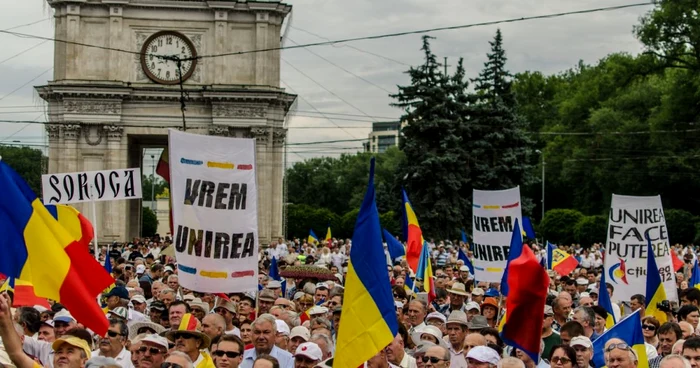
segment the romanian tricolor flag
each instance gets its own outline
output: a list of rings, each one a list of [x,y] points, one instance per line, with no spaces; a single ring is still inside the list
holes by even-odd
[[[508,296],[509,292],[509,282],[508,284],[509,267],[512,261],[513,261],[521,256],[523,249],[523,245],[521,231],[518,219],[515,219],[511,240],[507,263],[503,273],[500,285],[501,292],[504,296]]]
[[[7,278],[0,288],[0,292],[7,291],[13,293],[12,306],[17,307],[40,305],[50,310],[51,307],[47,299],[36,296],[33,285],[28,282],[12,278]]]
[[[3,236],[0,240],[0,271],[10,277],[33,283],[35,295],[61,302],[84,326],[103,336],[110,325],[96,302],[97,295],[115,281],[95,259],[51,214],[31,190],[25,181],[3,161],[0,161],[0,232]]]
[[[333,368],[356,368],[384,349],[394,338],[398,331],[398,325],[393,296],[386,268],[386,264],[382,241],[380,221],[375,199],[374,176],[375,159],[372,157],[370,164],[369,183],[357,219],[352,240],[353,247],[349,261],[345,287],[345,301],[339,324],[344,327],[338,331],[335,355]]]
[[[422,248],[421,254],[419,259],[418,268],[416,275],[417,278],[421,278],[423,281],[423,289],[428,295],[428,302],[431,303],[435,299],[436,295],[435,289],[432,269],[429,251],[426,243]]]
[[[49,212],[71,235],[75,239],[81,244],[90,250],[90,243],[94,237],[94,229],[90,221],[81,214],[78,210],[71,206],[67,205],[55,204],[57,205],[44,205]]]
[[[635,351],[638,358],[638,362],[636,368],[649,368],[644,337],[642,331],[642,326],[640,314],[640,310],[637,310],[605,332],[593,342],[593,353],[592,366],[599,367],[604,367],[606,364],[604,357],[604,349],[605,345],[610,339],[615,338],[621,339]]]
[[[424,242],[421,229],[418,222],[417,218],[406,193],[404,189],[402,189],[403,209],[403,236],[407,243],[406,250],[406,259],[410,268],[417,273],[419,259],[421,255],[421,250],[423,246]]]
[[[314,229],[310,229],[309,235],[307,241],[308,244],[316,244],[319,242],[318,237],[313,230]]]
[[[646,309],[645,316],[653,316],[662,324],[668,321],[667,314],[657,308],[657,304],[667,299],[665,291],[656,262],[651,240],[648,237],[647,256],[647,266],[646,289]]]
[[[671,259],[672,257],[672,263],[674,270],[674,272],[677,272],[683,267],[684,263],[676,254],[676,252],[672,249],[670,249]]]
[[[689,283],[689,287],[692,287],[700,289],[700,267],[698,263],[698,259],[697,256],[694,262],[692,271],[691,276],[688,283]]]
[[[525,245],[519,257],[508,263],[509,272],[507,281],[509,292],[506,302],[506,311],[499,328],[501,337],[506,344],[513,346],[525,352],[534,362],[538,362],[543,321],[542,317],[549,288],[549,278],[546,271],[541,267],[535,255],[529,247]]]
[[[327,246],[331,247],[332,245],[332,241],[331,228],[329,223],[327,230],[326,236],[324,240],[325,240]]]
[[[598,296],[598,305],[603,308],[607,312],[607,316],[605,325],[606,329],[610,329],[616,323],[614,313],[610,296],[608,292],[605,272],[601,272],[600,288]]]
[[[552,262],[551,260],[552,267],[551,269],[563,276],[569,275],[577,266],[578,268],[579,262],[573,256],[566,252],[558,248],[552,250]]]

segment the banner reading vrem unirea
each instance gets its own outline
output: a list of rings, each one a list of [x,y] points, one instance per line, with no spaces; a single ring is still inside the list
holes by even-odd
[[[473,241],[471,248],[474,258],[475,279],[479,281],[492,282],[500,282],[507,262],[513,228],[516,218],[521,225],[522,223],[521,206],[519,186],[511,189],[495,191],[473,190]]]
[[[666,295],[669,300],[678,300],[678,298],[669,245],[669,236],[666,225],[660,196],[641,197],[617,195],[613,194],[610,212],[607,239],[605,250],[604,270],[607,280],[614,288],[612,301],[627,301],[635,294],[646,295],[647,249],[647,236],[651,239],[662,283],[664,284]]]
[[[255,141],[251,139],[226,138],[185,133],[170,129],[169,134],[169,157],[173,213],[174,245],[178,267],[179,282],[185,288],[201,292],[241,292],[257,288],[258,227],[255,152]]]

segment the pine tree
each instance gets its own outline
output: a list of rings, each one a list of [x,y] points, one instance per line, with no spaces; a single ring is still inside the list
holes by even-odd
[[[475,98],[477,99],[478,113],[472,123],[470,145],[470,155],[474,160],[470,162],[471,176],[471,183],[474,188],[491,190],[512,188],[519,185],[523,187],[535,183],[536,179],[532,163],[534,152],[534,142],[526,131],[527,125],[525,120],[517,114],[516,103],[511,88],[511,75],[505,68],[506,59],[501,33],[499,29],[491,45],[491,52],[487,54],[488,60],[475,82]],[[527,211],[532,205],[531,200],[522,199]]]
[[[466,112],[468,100],[472,98],[466,91],[467,83],[461,61],[454,76],[448,76],[441,72],[442,67],[430,49],[430,37],[424,36],[422,49],[425,55],[424,65],[410,68],[408,72],[412,84],[405,86],[399,86],[399,93],[391,96],[397,101],[391,105],[404,109],[405,113],[401,118],[403,128],[399,146],[405,154],[405,159],[399,170],[399,183],[406,188],[425,234],[437,237],[453,237],[455,229],[470,221],[471,193],[465,195],[465,186],[469,180],[469,172],[466,163],[469,159],[465,137],[469,136],[465,119],[471,115]]]

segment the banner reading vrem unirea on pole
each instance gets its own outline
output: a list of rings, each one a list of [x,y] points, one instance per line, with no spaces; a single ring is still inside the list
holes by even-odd
[[[614,288],[612,301],[627,301],[635,294],[646,295],[647,249],[647,236],[651,239],[662,283],[664,284],[666,295],[669,300],[678,300],[678,298],[669,245],[669,236],[666,225],[660,196],[639,197],[635,196],[625,196],[613,194],[610,212],[607,239],[605,250],[604,270],[607,280]]]
[[[521,204],[519,186],[511,189],[494,191],[473,190],[473,241],[471,248],[474,258],[475,279],[479,281],[492,282],[500,282],[507,262],[513,228],[516,218],[522,225]]]
[[[258,230],[255,143],[254,139],[226,138],[185,133],[170,129],[169,134],[169,155],[172,203],[173,209],[174,245],[178,267],[179,282],[183,287],[200,292],[241,292],[257,288]]]

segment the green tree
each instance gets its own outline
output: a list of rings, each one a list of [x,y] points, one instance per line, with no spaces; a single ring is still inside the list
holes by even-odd
[[[695,227],[695,217],[688,211],[676,209],[668,209],[663,211],[668,231],[668,237],[673,244],[690,244],[694,242],[696,230]]]
[[[310,230],[312,228],[321,241],[325,237],[327,228],[330,223],[334,238],[341,234],[337,234],[340,223],[336,214],[329,210],[324,208],[319,208],[303,204],[298,205],[294,204],[289,204],[287,210],[287,225],[288,237],[292,238],[296,237],[302,239],[307,239]]]
[[[577,243],[581,244],[583,247],[587,248],[596,243],[603,243],[606,241],[608,224],[606,216],[596,215],[594,216],[583,216],[574,227],[574,237]]]
[[[168,185],[163,179],[158,176],[148,175],[142,177],[142,197],[144,201],[151,201],[151,198],[155,199],[158,195],[158,194],[163,193],[164,189],[168,187]],[[154,188],[154,194],[152,198],[152,187]]]
[[[398,170],[397,184],[405,187],[425,233],[438,237],[447,237],[469,217],[471,202],[471,188],[467,185],[469,181],[467,144],[469,117],[466,89],[467,83],[461,60],[456,72],[452,77],[445,75],[441,72],[442,68],[430,48],[430,37],[424,36],[422,48],[425,59],[423,65],[409,68],[410,85],[399,86],[399,93],[390,96],[397,100],[391,105],[405,110],[401,120],[404,125],[399,146],[404,153],[405,159]]]
[[[579,211],[568,209],[555,209],[546,212],[544,218],[540,224],[539,229],[546,240],[556,244],[568,245],[575,243],[575,229],[577,224],[584,216]]]
[[[157,232],[158,224],[159,222],[156,215],[154,211],[147,207],[142,207],[142,236],[146,237],[150,237],[154,236]]]
[[[17,172],[28,184],[37,196],[42,196],[42,187],[41,176],[43,173],[43,167],[47,162],[47,158],[43,156],[41,150],[27,147],[5,146],[0,145],[0,155],[1,159]]]
[[[531,185],[537,181],[533,165],[534,143],[527,132],[527,125],[524,119],[518,115],[511,87],[510,73],[505,69],[506,57],[502,45],[502,36],[499,29],[491,45],[491,52],[487,54],[488,59],[479,75],[475,80],[478,111],[475,125],[472,129],[469,147],[472,160],[468,163],[470,170],[471,184],[474,188],[494,190]],[[527,212],[532,209],[532,201],[523,197],[523,206]]]

